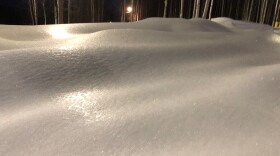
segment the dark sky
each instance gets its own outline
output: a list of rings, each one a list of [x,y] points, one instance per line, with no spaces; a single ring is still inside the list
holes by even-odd
[[[25,0],[0,0],[0,23],[3,24],[29,24],[30,19],[26,19],[26,14],[28,14],[28,2],[27,4]]]
[[[31,24],[31,22],[29,10],[28,0],[0,0],[0,24]],[[104,3],[104,22],[108,22],[110,21],[115,22],[120,21],[121,12],[120,14],[121,5],[120,0],[105,0]],[[53,21],[51,21],[47,23],[53,23]],[[50,0],[46,0],[46,2],[48,1]]]

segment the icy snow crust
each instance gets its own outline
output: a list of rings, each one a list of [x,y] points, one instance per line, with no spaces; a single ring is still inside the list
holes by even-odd
[[[0,156],[19,155],[24,156],[37,155],[145,155],[238,156],[280,156],[280,37],[268,26],[242,22],[224,18],[219,18],[212,21],[197,19],[190,20],[153,18],[134,23],[81,24],[38,26],[0,26]]]

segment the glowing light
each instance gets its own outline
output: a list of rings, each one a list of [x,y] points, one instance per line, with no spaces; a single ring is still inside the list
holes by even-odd
[[[134,9],[130,6],[128,6],[127,9],[127,13],[131,13],[133,10]]]
[[[50,28],[48,32],[53,38],[60,39],[65,39],[71,37],[72,35],[68,33],[67,32],[64,26],[54,26]]]

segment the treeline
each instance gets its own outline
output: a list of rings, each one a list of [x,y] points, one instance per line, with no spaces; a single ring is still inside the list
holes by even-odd
[[[189,19],[190,18],[208,18],[210,19],[216,17],[228,17],[239,20],[250,21],[259,23],[268,24],[272,25],[275,21],[280,21],[280,7],[279,0],[157,0],[156,5],[154,1],[140,0],[136,0],[141,7],[135,6],[137,8],[142,8],[135,14],[140,17],[140,19],[152,16],[165,17],[180,17]],[[155,9],[153,8],[157,8],[157,11],[154,11],[151,16],[150,10]]]
[[[205,18],[210,19],[216,17],[229,17],[235,19],[273,25],[274,21],[279,21],[280,15],[279,16],[280,8],[279,0],[29,0],[29,13],[32,24],[65,23],[97,22],[105,22],[110,21],[110,17],[103,17],[106,12],[112,11],[105,6],[115,1],[119,4],[114,7],[119,7],[112,13],[118,16],[117,21],[135,21],[151,17],[167,17],[195,18]],[[133,6],[133,10],[130,14],[126,12],[126,6]]]
[[[55,24],[70,23],[93,22],[103,22],[103,16],[104,0],[29,0],[29,13],[32,25],[43,24]]]

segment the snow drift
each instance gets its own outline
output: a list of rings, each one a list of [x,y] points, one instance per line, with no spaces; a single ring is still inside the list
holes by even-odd
[[[177,155],[210,156],[222,155],[233,156],[276,156],[280,155],[279,143],[280,135],[280,37],[268,26],[242,22],[220,17],[212,21],[197,19],[188,20],[178,19],[163,19],[153,18],[133,23],[81,24],[37,26],[0,26],[0,155],[156,155]]]

